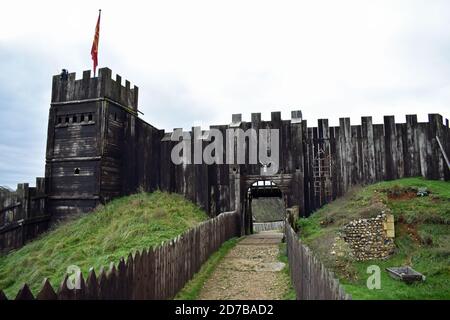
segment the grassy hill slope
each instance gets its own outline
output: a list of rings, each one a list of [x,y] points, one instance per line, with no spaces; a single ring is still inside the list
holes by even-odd
[[[442,181],[431,181],[418,178],[407,178],[398,180],[379,183],[363,188],[356,189],[339,199],[325,206],[306,219],[301,219],[296,223],[300,229],[300,235],[308,246],[312,248],[322,261],[337,274],[348,293],[352,294],[354,299],[450,299],[450,183]],[[386,260],[375,260],[364,262],[353,261],[347,256],[339,257],[331,254],[332,248],[341,227],[352,219],[373,217],[382,212],[391,212],[395,218],[396,237],[395,242],[397,249],[395,254]],[[409,265],[427,277],[425,282],[408,285],[390,278],[384,268],[403,265]],[[366,272],[369,265],[378,265],[381,270],[381,290],[369,290],[366,286],[366,282],[369,275]],[[416,197],[417,190],[424,187],[431,193],[424,197]]]
[[[207,219],[207,215],[202,210],[179,194],[171,194],[158,191],[150,194],[141,193],[114,200],[103,207],[99,207],[92,213],[61,225],[20,249],[0,258],[0,288],[4,290],[9,298],[13,298],[23,283],[27,282],[35,295],[40,288],[44,277],[48,277],[56,289],[59,285],[69,265],[78,265],[86,277],[89,267],[94,267],[97,273],[101,266],[107,267],[112,262],[118,262],[121,257],[126,257],[131,252],[159,244],[163,241],[171,239],[182,233],[188,229]]]

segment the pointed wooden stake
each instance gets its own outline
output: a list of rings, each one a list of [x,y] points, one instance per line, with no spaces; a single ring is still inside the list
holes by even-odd
[[[96,276],[95,271],[92,267],[89,272],[88,277],[86,283],[86,299],[90,300],[94,300],[98,299],[98,292],[99,292],[97,279]]]
[[[105,272],[103,267],[101,267],[99,274],[98,280],[99,294],[99,299],[106,300],[104,299],[108,299],[109,295],[108,289],[107,282],[106,272]]]
[[[28,285],[26,284],[24,284],[22,288],[19,291],[15,299],[16,300],[34,300],[34,297]]]
[[[79,287],[74,290],[75,292],[75,300],[82,300],[86,299],[86,284],[82,273],[80,272],[78,281]]]
[[[72,290],[68,288],[67,283],[69,276],[66,274],[59,287],[57,295],[58,296],[58,300],[72,300],[74,295]]]
[[[6,296],[2,290],[0,290],[0,301],[3,301],[8,300]]]
[[[43,286],[39,293],[37,295],[36,299],[39,300],[55,300],[57,299],[57,295],[55,291],[50,283],[48,278],[45,278],[44,281]]]

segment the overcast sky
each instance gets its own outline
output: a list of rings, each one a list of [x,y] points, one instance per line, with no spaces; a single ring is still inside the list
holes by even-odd
[[[310,126],[315,125],[318,118],[328,118],[332,125],[338,124],[338,117],[350,116],[354,125],[360,123],[360,116],[371,115],[380,124],[384,115],[395,115],[397,121],[404,122],[404,114],[418,114],[420,121],[425,121],[428,113],[440,113],[445,117],[450,117],[450,1],[377,0],[332,1],[231,1],[170,1],[16,1],[2,2],[0,21],[0,184],[14,187],[19,182],[30,182],[33,186],[35,177],[44,175],[45,147],[52,75],[65,68],[81,77],[82,71],[91,68],[90,51],[99,7],[102,11],[99,52],[99,67],[106,66],[140,88],[140,107],[146,121],[161,129],[171,130],[176,127],[188,128],[197,124],[206,129],[209,125],[230,123],[232,113],[242,113],[244,120],[250,120],[250,112],[262,112],[263,119],[270,119],[270,111],[282,111],[283,119],[289,119],[291,110],[301,109]]]

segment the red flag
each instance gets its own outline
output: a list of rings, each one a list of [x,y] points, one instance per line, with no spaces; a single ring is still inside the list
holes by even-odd
[[[99,10],[99,14],[97,23],[96,25],[95,34],[91,50],[91,56],[93,61],[93,65],[94,75],[95,76],[98,63],[98,48],[99,40],[100,24],[101,10]]]

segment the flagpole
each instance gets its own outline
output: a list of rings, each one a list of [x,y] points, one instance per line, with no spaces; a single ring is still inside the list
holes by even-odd
[[[99,15],[98,19],[100,22],[101,16],[101,9],[99,9]],[[96,73],[95,71],[97,70],[94,70],[94,77],[96,76],[95,72]],[[98,56],[98,53],[97,54]]]
[[[96,70],[98,63],[98,45],[99,41],[100,23],[101,13],[101,9],[99,9],[99,13],[96,26],[95,32],[94,39],[91,50],[91,57],[93,61],[93,65],[94,77],[96,76]]]
[[[101,11],[103,10],[99,9],[99,22],[101,18]],[[94,76],[95,78],[95,73]],[[97,52],[97,54],[98,54],[98,53]]]

